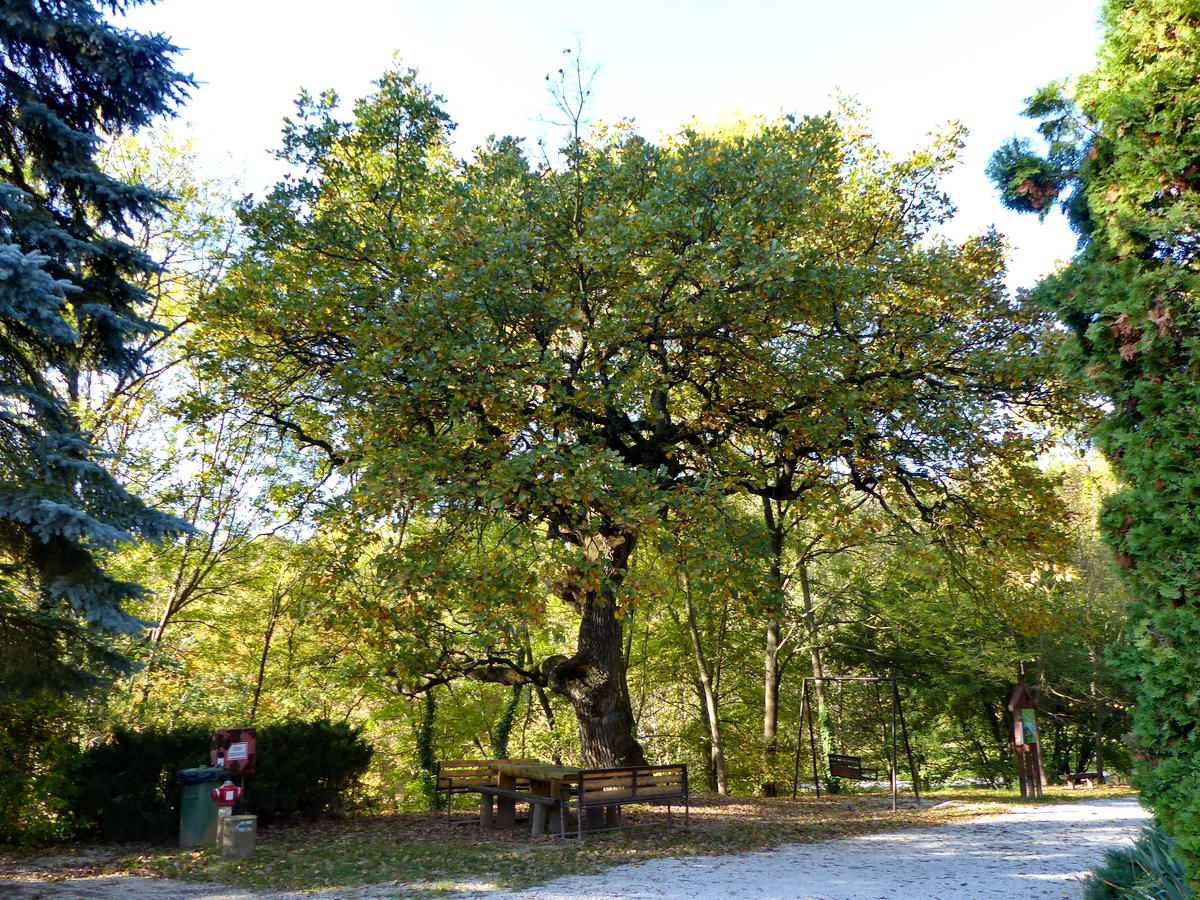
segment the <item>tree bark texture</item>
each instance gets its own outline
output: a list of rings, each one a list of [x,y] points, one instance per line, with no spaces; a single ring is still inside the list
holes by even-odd
[[[588,767],[601,768],[646,764],[643,750],[634,736],[635,724],[628,692],[623,654],[622,631],[613,602],[604,597],[593,594],[583,604],[576,654],[549,671],[549,687],[570,700],[578,721],[582,759]]]
[[[773,797],[778,793],[777,785],[773,777],[773,769],[778,747],[779,679],[780,622],[778,616],[772,613],[767,618],[765,630],[763,691],[764,696],[762,732],[763,776],[762,789],[764,796]]]
[[[570,700],[577,719],[582,757],[586,766],[595,768],[646,765],[644,751],[635,736],[635,723],[627,683],[621,619],[617,617],[616,590],[624,576],[635,541],[635,535],[625,533],[607,538],[605,549],[607,576],[598,586],[592,586],[583,572],[574,573],[560,593],[580,614],[580,622],[576,652],[571,658],[553,657],[543,664],[548,688]]]

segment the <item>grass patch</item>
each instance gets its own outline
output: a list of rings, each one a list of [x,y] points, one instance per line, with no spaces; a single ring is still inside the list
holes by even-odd
[[[1021,801],[1015,790],[957,789],[933,790],[918,808],[911,796],[900,798],[901,809],[892,814],[888,795],[871,792],[782,799],[693,796],[691,831],[657,828],[590,835],[581,840],[531,839],[525,827],[510,832],[480,831],[465,807],[455,815],[467,824],[448,825],[443,817],[425,813],[378,815],[270,829],[261,834],[253,860],[229,860],[208,849],[193,851],[150,847],[69,848],[56,855],[61,865],[50,865],[46,854],[0,857],[0,876],[19,875],[63,879],[86,874],[132,874],[222,883],[254,889],[305,890],[369,884],[393,887],[399,896],[428,899],[454,890],[498,887],[520,889],[568,874],[591,874],[616,864],[658,858],[756,851],[787,843],[805,843],[889,830],[945,824],[1025,806],[1132,794],[1131,789],[1049,790],[1041,801]],[[626,810],[625,822],[642,825],[666,825],[665,809],[633,807]]]

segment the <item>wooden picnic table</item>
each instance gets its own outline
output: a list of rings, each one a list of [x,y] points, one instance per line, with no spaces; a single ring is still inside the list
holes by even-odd
[[[1069,772],[1064,774],[1060,777],[1069,784],[1074,789],[1078,788],[1081,783],[1085,785],[1088,789],[1092,789],[1097,786],[1105,783],[1104,776],[1101,772]]]
[[[510,827],[516,825],[516,805],[520,802],[530,804],[531,835],[537,837],[543,834],[548,823],[556,835],[565,836],[568,806],[577,810],[577,834],[582,837],[583,831],[621,827],[621,806],[628,803],[668,804],[668,815],[672,803],[684,805],[684,828],[688,825],[687,765],[683,764],[592,769],[525,761],[494,760],[477,763],[495,776],[493,784],[475,784],[471,789],[481,795],[480,822],[483,827],[501,826]]]
[[[496,772],[498,776],[515,779],[525,778],[531,781],[548,782],[556,780],[570,782],[577,780],[582,769],[578,767],[564,766],[545,763],[534,763],[502,760],[490,763],[489,768]]]
[[[565,808],[561,801],[562,785],[578,783],[581,768],[539,763],[496,761],[489,763],[489,767],[496,775],[497,788],[514,794],[518,780],[527,780],[529,784],[528,794],[553,799],[557,805],[549,806],[535,803],[531,804],[531,834],[537,836],[543,832],[547,823],[547,808],[553,817],[551,823],[557,833],[561,834],[565,827]],[[496,794],[498,824],[503,827],[514,827],[517,797]],[[491,815],[491,797],[483,794],[481,809],[481,823],[489,826]]]

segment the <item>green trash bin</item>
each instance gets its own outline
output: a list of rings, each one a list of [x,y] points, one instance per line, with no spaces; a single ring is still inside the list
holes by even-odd
[[[181,848],[190,848],[205,844],[215,844],[217,837],[217,803],[211,798],[210,791],[228,777],[226,770],[219,767],[200,767],[179,770],[175,778],[181,787],[179,844]]]

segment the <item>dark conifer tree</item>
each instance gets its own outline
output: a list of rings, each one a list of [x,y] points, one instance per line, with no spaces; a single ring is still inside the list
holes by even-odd
[[[64,684],[96,663],[104,644],[96,635],[137,631],[141,623],[122,608],[142,590],[105,572],[104,554],[116,545],[137,538],[159,540],[182,524],[133,497],[113,476],[80,423],[87,373],[126,376],[142,366],[137,340],[156,327],[138,312],[144,298],[138,285],[156,264],[131,243],[130,225],[156,216],[164,198],[147,188],[115,179],[101,171],[96,154],[107,136],[135,131],[174,109],[193,82],[171,64],[176,48],[162,35],[133,33],[106,20],[142,0],[1,0],[0,5],[0,509],[0,691]]]

